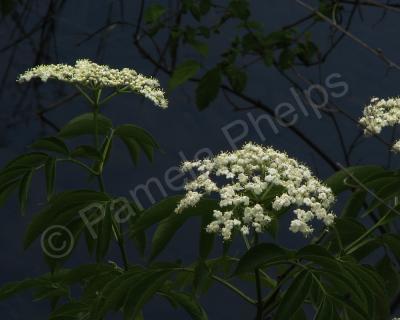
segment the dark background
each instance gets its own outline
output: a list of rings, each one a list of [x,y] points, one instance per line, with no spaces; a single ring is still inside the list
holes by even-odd
[[[198,112],[193,99],[193,84],[188,84],[173,92],[169,99],[169,109],[162,110],[134,95],[120,96],[103,110],[116,123],[135,123],[150,131],[162,147],[163,152],[157,152],[153,164],[143,158],[137,168],[133,167],[124,146],[116,144],[105,174],[106,190],[115,195],[129,196],[129,191],[153,177],[160,179],[168,195],[176,193],[165,185],[165,171],[183,161],[181,154],[190,160],[201,148],[207,148],[214,153],[231,148],[221,128],[241,118],[248,125],[249,133],[237,145],[250,141],[274,146],[309,165],[319,177],[325,178],[334,172],[332,168],[287,128],[281,127],[276,135],[265,121],[260,126],[265,139],[259,135],[249,120],[249,112],[256,118],[263,113],[257,109],[236,113],[221,94],[206,111]],[[86,57],[116,67],[131,67],[145,74],[151,74],[154,68],[137,51],[132,44],[133,27],[117,26],[98,34],[87,40],[87,36],[102,27],[108,21],[124,20],[136,23],[140,1],[81,1],[67,0],[62,9],[54,16],[56,47],[49,50],[48,61],[72,63],[78,58]],[[36,113],[38,105],[47,106],[70,94],[72,90],[49,84],[41,85],[37,92],[15,83],[17,75],[36,63],[31,42],[38,42],[39,33],[28,35],[15,49],[6,47],[15,40],[15,21],[10,17],[5,17],[0,24],[1,83],[0,94],[0,165],[23,152],[37,136],[55,133],[53,129],[38,119]],[[384,62],[366,49],[345,37],[321,67],[301,68],[303,75],[318,82],[337,72],[350,88],[343,98],[331,100],[356,119],[360,117],[363,107],[372,96],[385,97],[399,94],[399,70],[388,69]],[[22,247],[22,236],[32,214],[37,211],[44,200],[44,181],[39,175],[34,178],[28,214],[21,216],[15,199],[10,200],[1,210],[0,251],[0,284],[42,274],[48,270],[43,260],[39,242],[25,252]],[[366,7],[354,15],[350,31],[374,48],[381,48],[387,57],[399,63],[400,42],[399,37],[400,24],[399,12],[384,12],[380,8]],[[274,69],[251,67],[246,93],[273,107],[286,101],[298,108],[290,90],[291,84]],[[335,162],[346,164],[333,123],[324,114],[320,120],[311,112],[307,118],[300,110],[296,125]],[[306,14],[304,9],[291,0],[269,0],[265,1],[252,1],[252,15],[264,23],[266,30],[276,30]],[[223,288],[216,286],[202,299],[210,319],[249,319],[251,310]],[[47,303],[32,303],[30,294],[24,294],[0,304],[1,319],[43,319],[47,314]],[[181,230],[161,259],[182,259],[188,263],[196,257],[197,222],[191,222]],[[388,147],[374,138],[366,138],[350,157],[351,164],[370,163],[388,164]],[[47,115],[51,122],[59,126],[86,109],[82,99],[76,98]],[[212,66],[235,33],[235,28],[228,28],[209,42],[210,50],[204,66]],[[58,176],[57,191],[86,185],[85,177],[72,167],[66,167]],[[157,300],[146,308],[145,319],[172,318],[185,319],[185,315],[172,309],[164,302]],[[347,147],[361,131],[356,124],[339,115],[338,123]],[[37,1],[25,22],[27,30],[39,20],[47,10],[47,1]],[[289,234],[285,225],[278,239],[288,246],[295,247],[304,241],[300,235]],[[324,46],[329,28],[325,23],[320,23],[313,31],[313,37]],[[73,266],[88,260],[85,247],[81,245],[67,265]],[[158,77],[165,88],[169,77],[161,72]],[[132,260],[140,259],[129,244],[129,255]],[[118,250],[113,248],[110,260],[119,261]],[[393,133],[389,130],[382,135],[388,143]],[[180,59],[191,57],[192,52],[180,52]],[[155,188],[152,193],[160,200],[163,196]],[[398,158],[394,156],[390,165],[397,166]]]

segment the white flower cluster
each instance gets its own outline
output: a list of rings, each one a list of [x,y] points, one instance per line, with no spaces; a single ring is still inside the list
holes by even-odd
[[[380,99],[375,97],[371,99],[370,104],[365,107],[363,112],[363,116],[360,118],[359,122],[364,128],[364,134],[368,135],[379,134],[383,128],[389,126],[393,126],[400,123],[400,97],[385,99]],[[396,152],[400,152],[400,140],[393,145],[392,149]]]
[[[132,69],[125,68],[121,69],[113,69],[106,65],[99,65],[87,59],[81,59],[76,61],[74,66],[63,64],[59,64],[39,65],[27,71],[20,75],[17,81],[21,83],[29,81],[34,78],[40,78],[44,83],[49,79],[57,80],[81,86],[88,87],[92,89],[100,89],[110,87],[119,90],[136,92],[144,96],[149,99],[157,105],[165,109],[168,105],[168,102],[163,91],[160,87],[158,80],[141,74]]]
[[[309,223],[315,218],[322,221],[327,226],[332,224],[334,220],[334,215],[328,211],[334,199],[331,189],[325,186],[312,175],[309,169],[284,153],[277,151],[270,147],[265,147],[250,143],[246,143],[242,148],[231,153],[221,153],[213,158],[183,163],[182,171],[187,172],[193,170],[197,173],[197,177],[185,185],[186,194],[175,210],[178,214],[186,208],[194,206],[198,203],[203,195],[213,193],[218,194],[220,210],[215,210],[213,215],[214,219],[207,227],[207,231],[211,233],[220,233],[225,241],[230,239],[234,230],[238,230],[245,235],[252,229],[259,233],[276,217],[278,211],[287,210],[292,206],[297,207],[294,211],[296,218],[292,220],[289,228],[293,233],[300,232],[307,236],[314,230]]]

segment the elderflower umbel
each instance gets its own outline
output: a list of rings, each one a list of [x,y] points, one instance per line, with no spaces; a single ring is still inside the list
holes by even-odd
[[[106,65],[99,65],[87,59],[81,59],[76,61],[74,66],[63,64],[59,64],[39,65],[28,70],[19,76],[17,81],[21,83],[30,81],[34,78],[38,78],[44,82],[50,79],[58,80],[76,85],[93,89],[112,88],[126,92],[134,92],[142,95],[149,99],[155,104],[163,108],[168,107],[168,102],[162,89],[157,79],[145,76],[132,69],[125,68],[121,69],[113,69]]]
[[[363,115],[358,122],[363,126],[365,135],[379,134],[383,128],[389,126],[393,126],[400,123],[400,97],[385,99],[380,99],[375,97],[371,99],[370,104],[365,107],[363,111]],[[400,140],[393,145],[392,149],[396,152],[400,152]]]
[[[219,200],[219,210],[213,210],[213,220],[207,227],[208,232],[221,234],[224,240],[230,239],[234,231],[238,230],[245,235],[252,229],[260,234],[276,216],[278,212],[294,207],[295,218],[291,222],[289,229],[294,233],[300,232],[307,236],[314,230],[310,224],[313,219],[321,220],[327,227],[334,222],[334,215],[328,210],[334,200],[333,192],[310,173],[310,169],[284,154],[269,147],[264,147],[251,143],[247,143],[240,149],[230,153],[223,152],[213,158],[183,163],[182,171],[187,172],[193,170],[198,176],[185,185],[186,194],[175,210],[178,214],[186,208],[195,206],[204,194],[217,193]]]

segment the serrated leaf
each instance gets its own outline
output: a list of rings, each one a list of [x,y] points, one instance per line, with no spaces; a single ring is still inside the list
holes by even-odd
[[[195,75],[200,68],[200,64],[197,61],[193,60],[188,60],[177,66],[170,79],[168,85],[169,90],[173,90],[174,89],[178,86],[182,84]]]
[[[103,219],[101,220],[99,228],[99,232],[97,241],[96,256],[98,261],[101,261],[106,255],[108,251],[110,245],[110,241],[112,236],[112,216],[113,212],[110,211],[110,204],[106,205],[105,215]]]
[[[147,301],[151,299],[154,295],[162,286],[169,276],[172,271],[167,269],[168,270],[163,270],[154,272],[148,276],[142,277],[129,292],[124,306],[129,306],[128,312],[123,312],[130,318],[134,318],[139,315],[141,310]]]
[[[47,190],[47,199],[50,200],[54,193],[54,189],[56,173],[56,159],[52,158],[49,158],[45,165],[46,188]]]
[[[325,179],[325,184],[332,189],[332,190],[336,195],[344,191],[353,187],[357,184],[351,180],[353,179],[349,175],[349,173],[355,177],[362,182],[365,183],[369,180],[367,179],[385,172],[383,168],[379,166],[352,166],[354,167],[349,167],[345,170],[341,170],[337,172],[326,180]],[[349,182],[352,182],[353,185],[349,185]]]
[[[215,67],[207,72],[201,79],[197,87],[196,92],[196,103],[199,110],[202,110],[209,106],[209,105],[217,96],[220,89],[221,81],[221,72],[219,67]]]
[[[293,258],[291,253],[285,249],[273,243],[262,243],[255,246],[250,249],[243,255],[238,264],[234,273],[236,275],[243,273],[250,272],[254,272],[255,269],[266,265],[280,263],[284,263]]]
[[[235,17],[240,19],[245,20],[249,17],[250,13],[249,6],[249,1],[245,0],[231,0],[229,3],[229,9],[231,14]]]
[[[12,180],[7,183],[3,183],[0,187],[0,207],[3,206],[9,197],[19,185],[19,181],[17,180]]]
[[[60,153],[61,154],[68,155],[69,153],[68,147],[66,145],[62,140],[56,137],[45,137],[47,138],[42,138],[34,142],[31,146],[31,148],[43,150]]]
[[[207,320],[208,318],[205,311],[193,296],[183,292],[179,292],[171,290],[167,292],[163,291],[163,295],[167,296],[170,302],[172,302],[181,307],[190,315],[193,320]]]
[[[195,294],[198,295],[199,293],[203,291],[204,287],[206,286],[209,279],[210,274],[210,270],[204,260],[201,259],[200,258],[196,264],[193,279],[193,289]]]
[[[158,145],[154,138],[151,135],[151,134],[144,129],[140,127],[130,124],[126,124],[117,127],[114,132],[115,135],[120,137],[131,138],[135,140],[139,143],[141,144],[145,144],[158,148]]]
[[[211,211],[209,214],[204,214],[201,219],[202,219],[199,241],[199,255],[201,259],[206,260],[213,248],[215,238],[215,234],[207,232],[206,228],[209,223],[213,220],[213,216]]]
[[[138,143],[133,139],[122,137],[120,137],[123,142],[127,148],[130,155],[132,161],[135,166],[137,166],[139,159],[140,147]]]
[[[324,297],[314,317],[314,320],[333,320],[337,319],[332,317],[334,316],[333,309],[334,307],[327,297]]]
[[[311,285],[312,278],[310,272],[307,270],[303,270],[297,275],[283,296],[275,315],[274,320],[285,320],[290,319],[291,315],[297,311],[302,305],[305,299],[307,298]]]
[[[152,260],[159,254],[160,254],[175,234],[177,230],[181,227],[188,218],[195,216],[200,216],[210,214],[218,207],[217,201],[208,199],[201,199],[195,207],[187,208],[183,212],[178,214],[172,211],[170,217],[166,218],[167,219],[161,221],[156,230],[153,236],[152,241],[152,245],[151,254],[149,259]]]
[[[37,168],[41,166],[46,162],[49,157],[47,154],[40,152],[32,152],[30,153],[24,154],[12,160],[6,165],[5,170],[8,169],[20,169],[25,167],[26,168]]]
[[[20,182],[19,187],[19,199],[21,211],[23,214],[25,211],[28,199],[30,185],[31,185],[32,176],[34,171],[32,170],[31,170],[23,176]]]
[[[400,260],[400,236],[396,234],[390,234],[389,233],[382,235],[381,238],[383,242],[393,253],[396,258]]]
[[[199,53],[203,56],[207,56],[209,51],[209,48],[207,44],[203,42],[192,40],[191,42],[190,40],[190,45]]]
[[[372,212],[376,209],[381,206],[383,206],[382,202],[386,203],[388,201],[392,199],[400,194],[400,184],[399,180],[394,182],[383,186],[380,189],[375,192],[375,194],[374,198],[369,205],[367,209],[363,214],[362,217],[364,217]],[[393,206],[388,206],[391,207]]]
[[[376,266],[376,269],[384,280],[384,284],[387,290],[388,296],[392,299],[399,290],[400,280],[400,278],[398,272],[399,271],[396,271],[390,258],[386,255],[384,255],[378,262]]]
[[[146,9],[144,13],[144,21],[148,24],[154,23],[155,22],[165,13],[166,9],[165,7],[160,4],[153,4],[146,8]]]
[[[91,146],[87,145],[81,145],[77,147],[72,151],[71,152],[71,157],[78,158],[84,158],[96,160],[101,160],[101,155],[99,151],[95,148]]]
[[[63,138],[71,138],[83,135],[94,135],[96,126],[95,125],[94,117],[93,113],[87,113],[76,117],[67,123],[60,131],[58,135]],[[109,133],[112,127],[112,121],[103,115],[99,114],[97,118],[97,134],[105,135]]]
[[[73,301],[68,303],[67,303],[60,306],[53,311],[52,312],[49,317],[49,320],[66,320],[79,319],[79,317],[86,313],[87,313],[89,307],[86,304],[79,301]]]
[[[120,137],[128,149],[133,162],[136,166],[139,156],[139,147],[141,148],[149,160],[152,161],[153,157],[154,149],[158,149],[159,147],[157,143],[153,137],[144,129],[130,124],[122,125],[117,127],[114,133],[116,136]]]
[[[241,92],[245,89],[247,82],[247,76],[246,72],[240,69],[233,65],[229,65],[228,67],[224,68],[224,72],[226,75],[230,84],[235,91]]]
[[[47,207],[38,214],[34,216],[26,232],[24,240],[24,247],[26,248],[48,228],[54,225],[64,225],[71,221],[72,218],[80,218],[79,211],[91,208],[94,204],[97,209],[97,205],[105,203],[110,200],[109,196],[103,193],[90,190],[75,190],[73,191],[67,191],[54,196],[50,201]]]
[[[361,209],[366,199],[367,192],[364,190],[357,190],[350,196],[346,203],[341,215],[343,217],[357,217],[359,212]]]
[[[325,248],[320,245],[313,244],[304,247],[297,251],[296,256],[299,259],[307,260],[325,268],[329,270],[334,270],[336,271],[340,269],[340,266],[333,256],[328,252],[326,248]]]

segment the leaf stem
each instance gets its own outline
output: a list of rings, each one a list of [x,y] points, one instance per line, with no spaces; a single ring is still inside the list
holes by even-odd
[[[94,105],[95,103],[92,98],[90,98],[88,94],[83,90],[85,89],[82,89],[79,85],[75,85],[75,86],[80,93],[88,100],[91,105]]]
[[[127,271],[129,268],[129,264],[127,256],[125,247],[124,238],[120,231],[120,227],[116,221],[112,218],[112,229],[114,236],[117,241],[120,251],[125,270]],[[99,109],[101,97],[101,90],[94,90],[94,99],[92,104],[93,108],[93,112],[95,129],[95,146],[98,151],[100,147],[99,143],[98,130],[98,119]],[[105,192],[105,187],[103,178],[102,174],[104,161],[106,160],[107,153],[113,136],[113,130],[109,137],[103,152],[101,161],[99,165],[99,171],[97,176],[99,187],[102,192]],[[113,214],[110,212],[111,216]]]
[[[257,301],[257,314],[256,319],[258,320],[262,320],[263,318],[263,302],[260,277],[260,272],[259,268],[254,269],[256,285]],[[254,234],[254,245],[255,247],[258,243],[258,235],[256,231]]]
[[[210,273],[210,277],[217,282],[218,282],[237,294],[246,301],[251,304],[254,305],[256,304],[256,301],[248,296],[238,288],[219,276]],[[184,271],[194,273],[195,271],[194,269],[190,268],[175,268],[175,270],[180,271]]]

